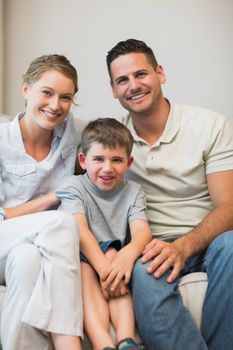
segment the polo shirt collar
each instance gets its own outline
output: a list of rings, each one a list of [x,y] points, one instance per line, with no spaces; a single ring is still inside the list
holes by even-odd
[[[170,106],[170,110],[166,125],[163,133],[159,139],[156,143],[156,144],[165,143],[170,143],[174,138],[177,134],[180,128],[181,122],[181,116],[180,109],[179,105],[175,104],[176,103],[171,103]],[[138,136],[134,127],[132,118],[129,114],[128,117],[128,127],[131,132],[133,137],[135,141],[141,142],[145,142],[143,139]]]

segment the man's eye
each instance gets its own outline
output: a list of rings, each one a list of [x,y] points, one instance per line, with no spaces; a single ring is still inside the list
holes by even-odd
[[[103,160],[101,157],[95,157],[94,160],[95,161],[99,162]]]
[[[137,74],[137,78],[138,76],[140,78],[145,76],[147,74],[144,72],[138,72]]]
[[[115,161],[113,162],[117,163],[121,163],[123,160],[121,158],[117,158],[113,160]]]
[[[125,84],[127,81],[127,79],[126,78],[122,78],[118,80],[117,83],[119,85]]]

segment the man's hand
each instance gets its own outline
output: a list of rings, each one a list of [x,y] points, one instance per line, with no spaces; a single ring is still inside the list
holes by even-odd
[[[148,265],[147,272],[153,274],[156,278],[160,278],[164,273],[170,269],[172,270],[167,280],[168,283],[172,283],[178,276],[181,270],[183,269],[186,259],[184,255],[184,247],[179,243],[179,239],[171,243],[156,239],[155,239],[148,243],[143,251],[143,255],[141,259],[142,262],[145,263],[152,259],[154,260]]]

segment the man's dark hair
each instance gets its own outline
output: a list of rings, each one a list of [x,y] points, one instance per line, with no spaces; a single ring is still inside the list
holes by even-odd
[[[151,48],[147,46],[148,45],[144,42],[140,40],[134,39],[126,39],[128,40],[118,42],[108,53],[106,58],[108,71],[109,73],[110,78],[112,78],[111,73],[111,65],[112,61],[119,57],[119,56],[131,53],[144,53],[154,68],[156,69],[156,68],[158,64],[153,52]]]

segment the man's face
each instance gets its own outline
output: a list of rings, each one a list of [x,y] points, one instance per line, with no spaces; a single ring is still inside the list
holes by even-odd
[[[122,106],[126,109],[133,115],[149,115],[158,108],[158,104],[163,98],[161,84],[165,83],[166,79],[163,69],[159,64],[156,69],[155,69],[143,53],[131,53],[122,55],[112,61],[111,66],[112,81],[111,82],[113,96],[118,99]]]

